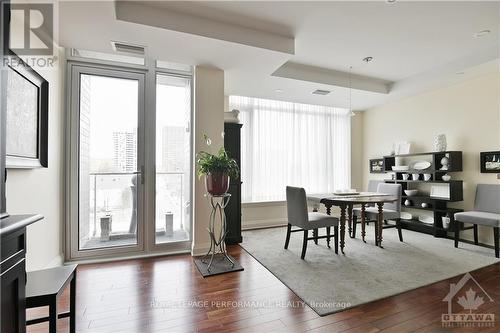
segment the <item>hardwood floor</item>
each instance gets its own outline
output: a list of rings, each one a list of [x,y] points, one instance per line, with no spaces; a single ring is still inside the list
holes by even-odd
[[[77,332],[87,333],[98,332],[238,332],[386,332],[499,332],[500,322],[493,328],[441,328],[441,315],[447,311],[447,305],[442,300],[450,290],[450,283],[456,283],[460,276],[385,299],[363,305],[334,314],[322,317],[303,304],[299,298],[239,246],[230,246],[229,251],[244,267],[245,271],[226,274],[204,279],[199,273],[189,255],[182,255],[79,266],[77,285]],[[482,312],[500,316],[500,263],[472,272],[473,276],[494,300],[481,306]],[[45,323],[27,327],[29,333],[47,332],[49,326]],[[66,290],[61,300],[60,310],[68,309],[69,298]],[[68,332],[68,319],[59,319],[59,332]],[[28,318],[46,313],[46,309],[28,310]]]

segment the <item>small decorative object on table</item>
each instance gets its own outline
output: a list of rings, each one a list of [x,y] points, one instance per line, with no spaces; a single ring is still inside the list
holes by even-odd
[[[440,169],[440,170],[444,170],[444,171],[448,170],[449,164],[449,158],[445,156],[446,157],[443,157],[440,161],[440,162],[442,166]]]
[[[443,216],[442,219],[442,226],[444,229],[448,229],[450,224],[450,217],[448,216]]]
[[[232,109],[234,110],[224,112],[224,122],[231,123],[239,123],[239,110],[235,109]]]
[[[490,152],[480,152],[481,173],[500,173],[500,151],[494,151]]]
[[[406,201],[405,199],[404,205],[407,206],[411,206],[412,205],[411,201],[407,199]]]
[[[428,208],[428,206],[429,208],[428,203],[424,203],[426,202],[422,203],[421,202],[421,207],[424,208]]]
[[[203,151],[197,154],[197,164],[199,168],[198,172],[199,176],[205,175],[205,183],[206,189],[209,194],[212,211],[210,215],[208,230],[211,242],[210,247],[205,256],[201,257],[195,258],[195,264],[203,277],[225,273],[244,270],[239,263],[227,253],[225,239],[227,235],[226,224],[226,218],[224,209],[229,202],[231,195],[226,193],[229,187],[229,181],[230,177],[237,177],[239,173],[239,169],[235,160],[228,157],[224,147],[220,147],[217,154],[213,154]],[[207,146],[211,146],[211,139],[204,135]],[[217,233],[215,226],[216,220],[220,220],[220,227]]]
[[[435,151],[439,152],[443,152],[446,151],[447,147],[447,143],[446,136],[445,134],[440,134],[436,136],[434,140],[434,147]]]

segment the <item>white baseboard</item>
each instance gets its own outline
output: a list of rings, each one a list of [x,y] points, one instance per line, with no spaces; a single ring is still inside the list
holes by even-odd
[[[198,245],[193,244],[191,252],[192,257],[197,256],[201,256],[206,254],[210,248],[210,243],[204,243],[200,244],[196,244]]]
[[[266,228],[271,227],[286,226],[288,222],[287,220],[283,218],[278,218],[280,219],[270,219],[260,220],[242,221],[242,230],[250,230],[255,229]]]

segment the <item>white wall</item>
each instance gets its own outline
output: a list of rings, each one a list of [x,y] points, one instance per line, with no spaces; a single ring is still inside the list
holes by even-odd
[[[60,48],[58,66],[50,69],[36,68],[37,72],[49,82],[49,109],[48,168],[44,168],[24,170],[9,169],[6,186],[7,204],[7,209],[10,214],[34,213],[43,214],[44,219],[28,227],[27,238],[27,270],[29,271],[62,264],[63,258],[62,252],[63,218],[63,143],[63,96],[62,92],[64,79],[63,74],[64,52]]]
[[[363,157],[364,183],[366,187],[369,178],[378,178],[374,174],[370,175],[368,171],[368,159],[387,155],[393,142],[403,140],[412,142],[412,152],[422,152],[433,151],[433,142],[435,135],[442,133],[446,134],[448,143],[448,150],[463,150],[463,173],[452,173],[452,178],[464,180],[464,201],[453,205],[467,210],[473,207],[476,184],[481,183],[500,183],[495,174],[481,174],[479,167],[479,152],[496,150],[500,150],[500,79],[498,68],[494,66],[489,73],[466,81],[461,83],[428,92],[366,111],[364,118]],[[493,244],[492,228],[480,228],[480,242]],[[471,239],[472,231],[464,232],[462,237]]]
[[[194,143],[195,153],[203,150],[215,153],[223,144],[223,139],[221,134],[224,130],[224,72],[220,69],[197,66],[195,69],[194,82],[194,99],[195,121]],[[208,199],[205,195],[206,191],[203,176],[200,180],[196,175],[194,183],[194,219],[193,234],[192,255],[201,255],[206,253],[210,245],[210,240],[207,231],[209,217],[211,210]],[[203,137],[204,133],[211,138],[212,142],[210,147],[207,146]]]

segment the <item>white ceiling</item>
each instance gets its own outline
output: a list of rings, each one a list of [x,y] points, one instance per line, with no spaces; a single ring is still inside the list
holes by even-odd
[[[286,2],[282,1],[274,2],[172,2],[168,1],[140,2],[137,7],[117,19],[114,2],[59,2],[59,32],[61,45],[104,52],[112,52],[110,40],[146,45],[149,56],[162,60],[197,65],[202,64],[218,67],[225,71],[226,93],[287,100],[307,103],[348,107],[348,85],[335,73],[348,72],[351,65],[353,75],[391,83],[388,95],[359,89],[352,92],[353,109],[364,109],[444,84],[455,82],[484,71],[485,65],[473,70],[470,68],[489,62],[489,68],[498,66],[499,49],[500,2],[449,2],[399,1],[392,6],[381,0],[368,2]],[[282,65],[301,64],[303,68],[324,68],[324,75],[331,75],[331,80],[316,80],[312,72],[293,79],[271,75]],[[333,90],[328,96],[311,95],[314,89]],[[490,34],[481,38],[473,38],[474,33],[486,29],[491,30]],[[368,55],[375,58],[367,64],[361,60]],[[456,75],[460,71],[465,71],[465,75]],[[284,90],[277,94],[276,89]]]

